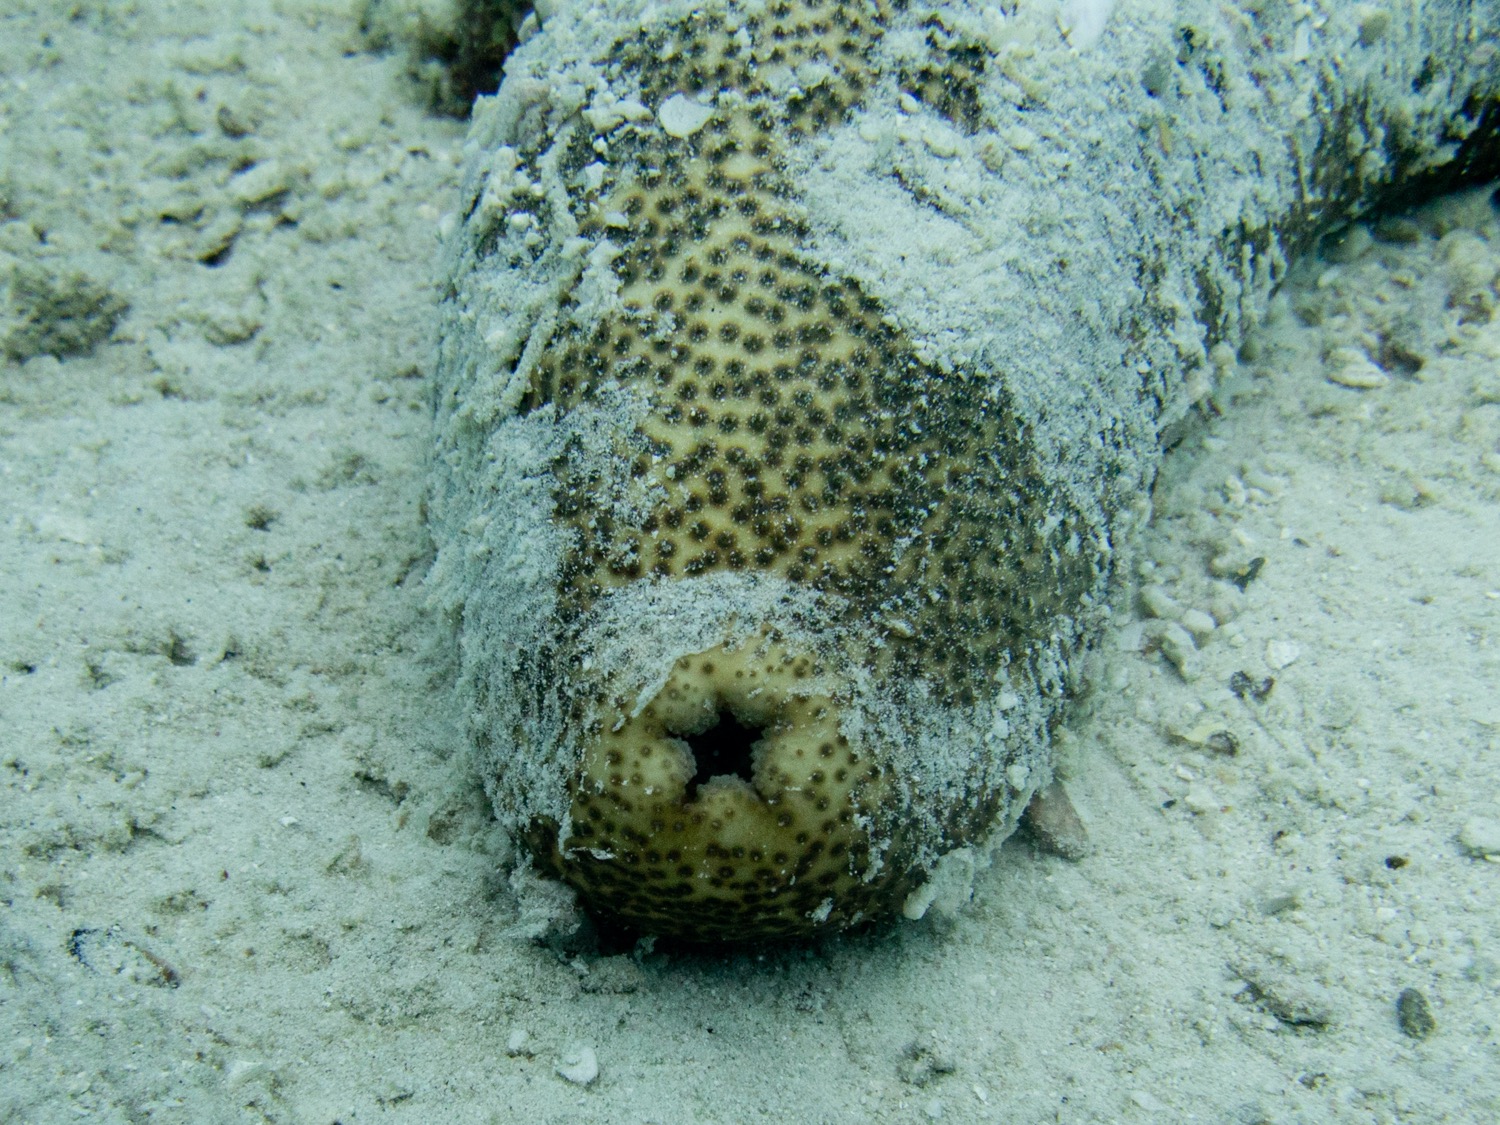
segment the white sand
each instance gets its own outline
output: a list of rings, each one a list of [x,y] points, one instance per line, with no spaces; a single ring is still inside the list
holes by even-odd
[[[1500,827],[1500,324],[1492,324],[1500,230],[1483,194],[1422,220],[1415,243],[1377,242],[1353,263],[1315,266],[1255,360],[1227,378],[1215,419],[1170,458],[1140,568],[1161,591],[1126,599],[1063,744],[1070,785],[1098,848],[1078,865],[1005,844],[960,913],[802,951],[713,959],[556,954],[518,937],[507,846],[494,830],[447,705],[448,636],[424,606],[423,492],[437,225],[452,196],[461,125],[425,115],[401,58],[371,55],[344,0],[0,4],[0,290],[0,332],[24,353],[15,295],[38,287],[103,316],[78,273],[131,306],[94,355],[0,364],[0,1110],[3,1121],[888,1122],[925,1121],[1486,1122],[1500,1117],[1500,865],[1475,856]],[[1380,335],[1426,360],[1412,375],[1388,349],[1386,385],[1359,389],[1327,377],[1371,381],[1338,346],[1379,348]],[[1402,1033],[1396,996],[1408,987],[1425,993],[1437,1029],[1425,1040]],[[599,1076],[579,1086],[554,1069],[577,1044],[593,1048]],[[1189,609],[1219,619],[1194,652],[1168,624]],[[1242,594],[1228,577],[1257,556],[1267,561]]]

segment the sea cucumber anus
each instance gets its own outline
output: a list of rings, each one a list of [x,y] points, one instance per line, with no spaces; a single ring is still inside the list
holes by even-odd
[[[1007,832],[1053,772],[1048,740],[1079,654],[1099,629],[1118,551],[1159,464],[1163,434],[1204,392],[1210,349],[1244,335],[1300,244],[1367,207],[1391,181],[1485,152],[1497,67],[1479,37],[1497,18],[1480,4],[1394,5],[1379,34],[1347,13],[1316,28],[1285,13],[1232,16],[1222,4],[1150,4],[1079,58],[1041,9],[776,0],[744,3],[563,5],[510,59],[505,85],[475,108],[462,217],[452,235],[439,371],[432,521],[440,552],[431,580],[459,626],[468,727],[497,815],[543,871],[570,883],[590,909],[641,931],[698,941],[761,940],[836,931],[900,909],[947,852]]]

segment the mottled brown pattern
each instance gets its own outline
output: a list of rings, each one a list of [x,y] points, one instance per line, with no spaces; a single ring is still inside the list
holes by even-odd
[[[785,141],[843,118],[870,85],[865,58],[882,29],[861,4],[777,3],[733,29],[722,15],[702,15],[617,51],[618,73],[640,75],[643,102],[654,111],[672,94],[729,89],[706,124],[689,138],[670,137],[654,123],[610,137],[611,162],[629,169],[599,200],[577,200],[581,234],[614,241],[622,310],[587,329],[561,329],[538,363],[523,409],[568,411],[618,383],[647,389],[650,413],[626,442],[635,481],[661,497],[642,521],[622,521],[596,465],[569,453],[557,464],[557,516],[576,531],[559,612],[576,622],[612,587],[732,571],[762,571],[834,596],[846,611],[829,629],[855,624],[868,640],[827,667],[765,635],[742,648],[682,660],[659,696],[637,715],[630,700],[597,698],[595,714],[575,713],[589,746],[578,774],[569,834],[558,847],[555,824],[533,826],[533,850],[597,908],[650,931],[703,939],[775,937],[843,926],[893,906],[919,876],[900,850],[900,789],[839,733],[840,694],[808,694],[810,680],[868,667],[926,703],[967,708],[993,695],[997,670],[1022,657],[1053,615],[1094,581],[1100,561],[1075,535],[1071,514],[1054,510],[1029,461],[1026,437],[993,380],[931,368],[861,286],[818,266],[782,160]],[[685,742],[726,714],[763,736],[738,780],[691,790],[692,756]],[[967,808],[952,821],[953,844],[986,827],[999,783],[976,761]],[[929,68],[917,85],[936,98],[942,74]],[[964,57],[957,91],[972,90],[974,65]],[[872,875],[871,847],[889,850]],[[968,95],[944,109],[968,114]]]

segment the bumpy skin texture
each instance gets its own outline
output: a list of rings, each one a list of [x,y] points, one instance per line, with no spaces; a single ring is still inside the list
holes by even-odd
[[[578,621],[610,587],[753,569],[829,595],[839,614],[826,627],[860,624],[832,659],[788,648],[775,630],[679,662],[658,696],[637,713],[628,700],[597,699],[567,830],[542,819],[527,834],[543,865],[578,888],[592,905],[648,930],[699,939],[776,937],[849,922],[898,904],[913,879],[880,760],[839,726],[846,697],[805,689],[804,682],[845,676],[844,662],[920,689],[942,705],[967,707],[994,690],[994,673],[1102,573],[1107,562],[1068,546],[1077,530],[1067,518],[1047,523],[1048,499],[1027,463],[1026,444],[1005,400],[923,364],[854,279],[832,276],[806,253],[807,233],[783,174],[783,142],[843,119],[869,81],[865,60],[882,29],[862,3],[776,3],[728,28],[725,14],[703,14],[619,48],[614,66],[643,76],[640,98],[649,107],[718,90],[715,109],[687,137],[653,128],[622,140],[633,173],[583,213],[580,235],[618,240],[619,311],[586,327],[560,330],[539,358],[521,408],[566,410],[627,379],[645,389],[649,407],[631,436],[633,477],[652,498],[635,522],[621,522],[589,461],[564,454],[557,464],[557,516],[573,529],[558,615]],[[967,840],[994,816],[989,780],[976,775],[944,846]],[[736,774],[709,775],[713,733],[737,724],[754,743]],[[777,95],[766,79],[811,76]]]
[[[647,932],[699,941],[764,940],[837,930],[898,909],[944,853],[1008,828],[1049,775],[1046,742],[1068,667],[1099,622],[1120,512],[1149,480],[1159,453],[1155,425],[1184,406],[1159,337],[1188,338],[1174,287],[1194,276],[1196,328],[1207,343],[1238,335],[1291,246],[1342,214],[1381,177],[1374,164],[1314,207],[1295,177],[1343,174],[1336,138],[1311,133],[1325,154],[1313,168],[1267,168],[1263,213],[1248,205],[1220,227],[1181,214],[1168,138],[1126,117],[1112,123],[1147,153],[1130,182],[1159,184],[1162,202],[1131,197],[1141,218],[1098,258],[1116,289],[1146,282],[1148,295],[1106,331],[1085,320],[1073,336],[1043,333],[1002,372],[930,359],[861,277],[829,265],[791,169],[893,75],[874,66],[897,14],[873,3],[775,0],[668,14],[641,33],[590,41],[583,23],[557,23],[543,34],[579,36],[580,72],[508,82],[499,147],[476,114],[475,188],[459,239],[441,372],[434,523],[442,549],[434,580],[463,624],[465,700],[497,812],[544,870],[573,885],[590,908]],[[920,31],[894,76],[900,94],[965,137],[981,125],[989,54],[932,19]],[[1233,110],[1218,57],[1179,34],[1172,41],[1184,85]],[[1033,264],[1081,319],[1100,300],[1065,259],[1093,260],[1082,245]],[[1059,407],[1048,414],[1046,348],[1059,339],[1088,360],[1056,368]],[[1125,86],[1118,99],[1134,106],[1166,95]],[[1189,155],[1176,158],[1206,179],[1226,173]],[[1177,249],[1212,246],[1207,266]]]

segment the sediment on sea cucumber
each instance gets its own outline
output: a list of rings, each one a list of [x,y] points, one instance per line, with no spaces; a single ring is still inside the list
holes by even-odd
[[[1099,629],[1120,550],[1138,520],[1168,433],[1212,386],[1215,355],[1254,325],[1293,254],[1408,184],[1481,169],[1495,157],[1497,68],[1493,6],[1460,2],[1340,7],[1316,19],[1269,5],[1254,13],[1215,3],[1137,4],[1071,44],[1054,5],[772,3],[560,5],[508,61],[505,84],[475,107],[461,215],[449,240],[431,513],[439,554],[431,580],[459,629],[468,731],[498,816],[544,871],[572,885],[589,909],[645,932],[701,941],[776,939],[840,930],[901,909],[949,852],[1003,836],[1053,772],[1048,740],[1079,657]]]

